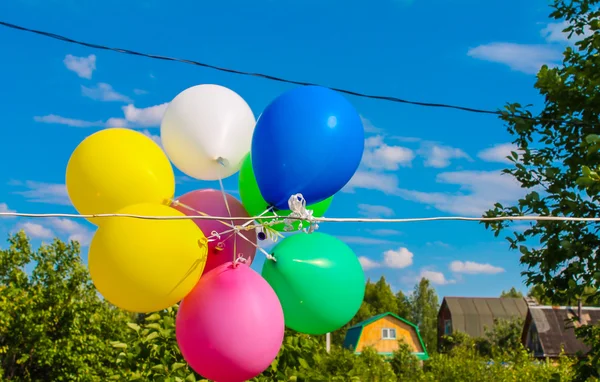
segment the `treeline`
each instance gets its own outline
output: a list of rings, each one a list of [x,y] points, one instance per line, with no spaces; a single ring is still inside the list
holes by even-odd
[[[175,326],[176,307],[149,315],[132,315],[116,309],[99,297],[80,258],[78,243],[65,243],[57,240],[34,251],[23,232],[9,237],[9,248],[0,251],[0,379],[15,381],[189,381],[202,380],[185,363],[176,345]],[[438,298],[427,280],[421,280],[409,298],[400,292],[394,294],[384,278],[374,283],[368,282],[364,303],[353,323],[380,313],[391,311],[418,324],[432,356],[422,367],[405,346],[396,352],[389,363],[372,351],[356,355],[340,347],[345,331],[333,332],[334,345],[330,354],[325,351],[324,336],[314,337],[288,332],[284,344],[275,362],[255,381],[392,381],[403,380],[420,381],[522,380],[516,376],[523,373],[539,380],[547,380],[554,375],[566,382],[572,378],[571,361],[565,359],[556,365],[535,363],[521,347],[518,341],[520,323],[507,322],[488,333],[484,339],[470,339],[463,336],[447,339],[444,354],[435,354]]]

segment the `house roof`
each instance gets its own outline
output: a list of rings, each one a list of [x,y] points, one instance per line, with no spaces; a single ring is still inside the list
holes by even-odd
[[[527,314],[528,308],[527,304],[523,298],[511,298],[505,297],[499,298],[463,297],[445,297],[440,308],[440,314],[445,305],[450,312],[452,323],[452,330],[463,332],[473,337],[482,337],[485,333],[485,328],[493,328],[495,319],[509,319],[516,316],[517,317],[525,318]]]
[[[413,353],[418,359],[423,360],[429,359],[429,356],[419,330],[418,326],[407,320],[391,312],[381,313],[368,319],[358,323],[348,329],[344,340],[343,347],[349,349],[351,348],[356,349],[361,337],[362,333],[364,327],[381,319],[387,316],[391,316],[408,325],[414,329],[424,352],[419,352]]]
[[[525,338],[530,325],[535,325],[543,352],[545,357],[555,357],[560,355],[562,347],[567,355],[574,355],[580,352],[587,353],[590,349],[578,339],[575,337],[574,326],[580,324],[576,322],[571,322],[572,318],[577,317],[577,307],[532,306],[529,311],[523,333]],[[592,307],[582,307],[582,320],[581,324],[592,324],[600,322],[600,308]]]

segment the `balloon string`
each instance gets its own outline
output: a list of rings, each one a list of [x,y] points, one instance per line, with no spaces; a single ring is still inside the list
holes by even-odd
[[[229,216],[231,217],[232,215],[223,183],[222,178],[222,168],[219,168],[218,174],[218,179],[222,196]],[[237,239],[239,235],[239,227],[235,225],[233,221],[231,221],[231,226],[234,230],[233,246],[234,246],[232,263],[236,266],[237,264],[236,259],[237,261]],[[223,168],[227,167],[225,159],[220,156],[217,161]]]
[[[171,290],[167,295],[168,296],[176,290],[194,271],[199,267],[202,262],[206,263],[208,247],[207,245],[208,241],[205,237],[204,239],[198,240],[198,244],[202,246],[207,250],[204,252],[204,256],[197,259],[192,263],[190,267],[180,280]]]
[[[256,244],[249,239],[245,237],[246,236],[240,234],[239,236],[250,243],[254,246],[265,255],[268,260],[276,261],[275,257],[274,257],[266,251],[261,247]]]
[[[180,206],[191,211],[203,216],[211,216],[201,211],[199,211],[185,204],[180,202],[179,200],[171,200],[172,205]],[[236,228],[232,220],[230,224],[222,220],[215,220],[226,226],[232,229]]]

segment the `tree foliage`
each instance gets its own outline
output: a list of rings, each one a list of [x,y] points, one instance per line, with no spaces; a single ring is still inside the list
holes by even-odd
[[[439,307],[438,297],[429,280],[423,277],[415,287],[410,300],[412,310],[411,319],[419,328],[425,345],[430,352],[435,350],[437,346],[437,319]]]
[[[566,48],[562,65],[554,68],[544,66],[538,74],[535,87],[545,99],[544,109],[535,115],[528,109],[518,104],[508,104],[504,117],[517,149],[508,157],[514,164],[504,172],[518,181],[529,192],[513,206],[497,205],[485,215],[491,217],[529,214],[580,217],[600,217],[600,190],[598,172],[600,168],[600,139],[597,135],[600,127],[600,13],[599,0],[554,0],[552,18],[567,25],[565,31],[574,43]],[[599,225],[576,221],[536,221],[523,232],[515,231],[508,239],[510,247],[521,251],[521,262],[528,267],[524,274],[529,285],[540,286],[534,291],[543,299],[557,304],[579,300],[597,301],[600,288],[600,263],[596,254],[600,245]],[[504,223],[488,224],[497,235],[509,225]],[[593,376],[600,377],[600,370],[596,370]],[[585,336],[588,332],[581,330],[579,334]],[[594,352],[600,352],[600,348],[595,348]]]
[[[81,263],[78,244],[74,242],[67,244],[57,240],[34,251],[25,235],[21,232],[9,238],[9,248],[0,252],[0,366],[4,380],[39,381],[94,381],[106,379],[116,367],[116,352],[109,344],[110,339],[122,337],[125,328],[123,324],[129,317],[101,300],[90,280],[86,267]]]
[[[523,294],[514,287],[511,287],[511,289],[507,291],[502,290],[500,297],[502,298],[506,297],[513,298],[522,298],[523,296]]]
[[[178,306],[174,306],[163,311],[147,315],[140,320],[132,321],[126,323],[129,333],[123,339],[111,341],[111,346],[119,351],[115,372],[111,379],[115,380],[138,381],[153,381],[158,380],[166,382],[185,381],[192,382],[203,379],[194,372],[186,363],[177,345],[175,334],[175,320]]]
[[[164,381],[168,382],[205,381],[186,364],[177,346],[174,328],[177,306],[148,315],[129,315],[115,309],[98,296],[79,257],[79,246],[75,243],[66,244],[58,240],[33,252],[25,235],[21,233],[9,239],[10,248],[0,251],[0,322],[1,380],[28,381]],[[282,381],[369,381],[389,382],[401,380],[420,381],[493,380],[522,380],[522,374],[533,380],[546,380],[559,374],[561,381],[571,381],[570,360],[562,360],[558,365],[536,364],[522,349],[514,350],[506,330],[500,324],[483,340],[492,342],[491,349],[502,348],[503,352],[491,352],[496,362],[489,364],[490,357],[475,346],[476,340],[464,338],[444,354],[433,354],[431,359],[422,363],[413,356],[410,348],[405,343],[387,360],[368,347],[359,355],[336,345],[327,353],[321,336],[317,337],[287,331],[283,345],[274,363],[253,382]],[[394,293],[383,279],[370,285],[368,311],[402,309],[421,323],[429,320],[428,309],[414,309],[415,302],[436,304],[437,298],[426,280],[419,281],[410,299]]]
[[[566,30],[576,40],[575,47],[566,47],[563,65],[555,68],[543,67],[540,71],[535,86],[545,99],[545,108],[536,116],[518,104],[510,104],[504,117],[517,149],[509,157],[514,166],[503,171],[514,178],[529,192],[513,206],[497,205],[485,215],[489,217],[530,214],[587,217],[598,217],[600,213],[600,199],[596,187],[586,187],[586,182],[578,181],[583,175],[583,167],[597,169],[600,165],[599,145],[595,140],[585,139],[598,131],[600,108],[600,96],[597,91],[600,86],[600,58],[598,51],[600,44],[598,0],[576,0],[572,1],[556,0],[551,17],[560,20],[565,19],[569,25]],[[577,297],[586,293],[585,286],[592,286],[594,295],[600,287],[600,264],[596,259],[596,251],[600,244],[597,225],[574,221],[537,221],[523,232],[516,231],[508,239],[511,247],[522,252],[521,262],[529,268],[524,274],[531,285],[544,285],[546,297],[553,298]],[[508,225],[499,223],[488,224],[498,234]]]

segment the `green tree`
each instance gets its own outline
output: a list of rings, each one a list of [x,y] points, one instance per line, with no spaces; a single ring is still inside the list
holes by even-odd
[[[535,85],[545,101],[543,110],[536,115],[519,104],[509,104],[504,119],[518,149],[511,153],[509,158],[514,164],[504,172],[516,180],[529,192],[513,206],[497,205],[485,215],[489,217],[529,214],[580,217],[600,217],[600,189],[592,171],[597,172],[600,166],[600,141],[597,137],[600,116],[599,77],[600,59],[600,17],[599,0],[554,0],[552,18],[559,21],[565,21],[567,26],[564,32],[569,34],[575,43],[564,50],[563,65],[553,68],[544,67],[539,71]],[[596,254],[600,244],[597,224],[575,221],[536,221],[523,232],[514,232],[508,239],[511,248],[521,251],[521,261],[528,269],[524,272],[528,285],[542,285],[545,298],[558,303],[579,298],[597,298],[600,287],[600,265]],[[502,223],[485,224],[492,227],[497,235],[510,225]],[[600,377],[600,371],[596,371],[595,377]]]
[[[364,301],[370,305],[375,314],[390,312],[397,314],[398,312],[398,302],[390,286],[387,282],[384,276],[381,276],[379,280],[373,284],[368,282],[365,292]]]
[[[512,354],[520,351],[523,347],[521,341],[522,331],[523,333],[524,320],[519,317],[511,319],[497,319],[493,327],[494,328],[486,329],[484,338],[489,345],[489,353],[486,354],[482,352],[482,355],[499,356],[507,353]]]
[[[410,300],[401,290],[396,293],[397,315],[408,320],[412,320],[412,310]]]
[[[556,0],[552,17],[558,20],[565,19],[569,25],[566,31],[579,39],[575,47],[569,47],[565,49],[563,66],[555,68],[543,67],[540,71],[535,86],[545,99],[545,107],[536,118],[529,111],[517,104],[509,104],[504,118],[519,150],[514,151],[509,158],[515,165],[503,171],[515,178],[523,187],[529,190],[528,194],[512,207],[498,204],[485,215],[491,217],[530,214],[587,217],[598,217],[600,213],[599,194],[578,183],[583,167],[598,168],[600,164],[600,156],[597,147],[588,143],[584,138],[597,132],[600,113],[600,97],[596,96],[600,80],[597,73],[600,62],[598,51],[600,44],[598,0],[576,0],[572,1]],[[583,295],[585,286],[600,287],[600,267],[596,261],[596,251],[600,245],[596,227],[585,222],[569,221],[537,221],[523,232],[515,232],[508,239],[512,248],[517,249],[522,253],[521,262],[529,268],[524,273],[530,285],[543,284],[548,298]],[[508,227],[506,223],[488,223],[498,235],[501,230]],[[594,33],[582,38],[589,29]],[[539,245],[534,245],[533,239],[539,240]]]
[[[108,379],[116,365],[117,351],[110,346],[110,340],[124,336],[124,324],[129,317],[99,298],[79,255],[79,244],[75,242],[65,243],[57,239],[51,244],[41,246],[37,251],[33,250],[25,234],[21,232],[8,238],[9,248],[0,251],[0,364],[4,380],[41,381],[98,381]]]
[[[423,277],[415,286],[414,291],[410,299],[412,310],[411,319],[419,328],[427,349],[431,354],[437,347],[437,319],[439,307],[438,297],[434,288],[432,288],[429,280]]]
[[[117,362],[118,367],[112,379],[132,381],[136,380],[149,381],[159,380],[164,381],[192,381],[201,380],[201,377],[190,368],[185,361],[178,347],[175,335],[175,320],[178,306],[176,305],[165,310],[144,316],[140,314],[142,318],[126,324],[129,331],[129,336],[123,340],[116,340],[111,342],[112,347],[119,351]]]
[[[562,294],[560,295],[555,295],[551,298],[547,297],[546,287],[541,284],[537,284],[530,288],[528,292],[528,297],[534,298],[539,304],[544,305],[573,306],[577,306],[580,297],[583,306],[599,306],[599,296],[593,290],[592,286],[584,286],[582,294],[577,299],[577,296],[571,296]]]
[[[511,289],[507,291],[505,291],[503,290],[500,296],[501,298],[505,297],[514,298],[522,298],[523,296],[523,294],[514,287],[511,287]]]
[[[409,345],[402,341],[400,341],[398,350],[394,351],[390,364],[399,381],[420,381],[424,376],[420,361],[412,354],[412,349]]]

